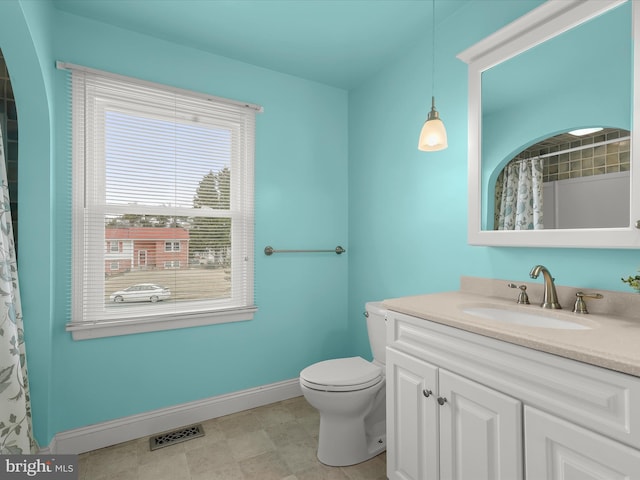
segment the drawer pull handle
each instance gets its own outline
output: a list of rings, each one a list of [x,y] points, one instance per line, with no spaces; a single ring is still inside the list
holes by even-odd
[[[446,397],[438,397],[437,402],[438,400],[439,405],[444,405],[447,401]]]
[[[431,390],[423,389],[423,394],[427,399],[432,393],[432,391]]]

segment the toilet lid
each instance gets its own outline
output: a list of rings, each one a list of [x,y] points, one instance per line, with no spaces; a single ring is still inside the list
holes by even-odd
[[[339,391],[360,390],[376,384],[380,382],[383,373],[381,367],[365,360],[360,357],[350,357],[330,360],[319,362],[306,368],[300,373],[300,377],[304,384],[311,388],[327,391]]]

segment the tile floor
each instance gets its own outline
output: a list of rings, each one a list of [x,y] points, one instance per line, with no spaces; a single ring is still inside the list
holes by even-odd
[[[83,454],[79,458],[79,480],[386,480],[386,453],[382,454],[366,462],[351,467],[329,467],[320,463],[316,457],[319,417],[317,411],[307,403],[302,396],[269,405],[202,422],[206,436],[151,451],[147,437]]]

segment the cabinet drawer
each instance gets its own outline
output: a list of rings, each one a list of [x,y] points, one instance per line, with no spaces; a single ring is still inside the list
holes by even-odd
[[[640,449],[640,382],[639,378],[546,353],[399,313],[389,311],[387,329],[387,345],[472,379],[492,388],[522,400],[525,404],[533,406]]]

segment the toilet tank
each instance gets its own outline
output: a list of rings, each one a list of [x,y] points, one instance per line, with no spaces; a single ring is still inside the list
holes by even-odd
[[[369,340],[374,359],[382,364],[386,364],[386,318],[387,310],[382,308],[382,302],[367,302],[365,307],[367,322],[367,327]]]

